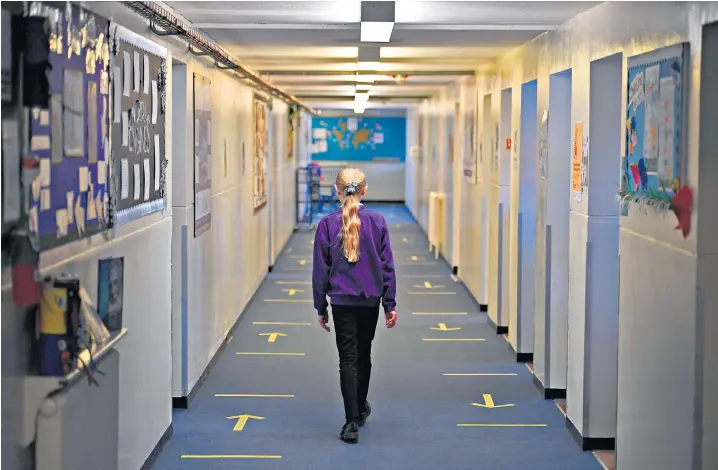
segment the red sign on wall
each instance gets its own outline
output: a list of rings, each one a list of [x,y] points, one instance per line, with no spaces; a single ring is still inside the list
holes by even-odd
[[[511,150],[512,139],[511,138],[507,138],[506,141],[506,150]]]

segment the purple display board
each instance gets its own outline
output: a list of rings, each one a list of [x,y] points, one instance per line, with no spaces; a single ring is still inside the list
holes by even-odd
[[[109,118],[109,65],[108,20],[69,3],[61,9],[43,5],[40,13],[47,18],[50,34],[49,109],[33,108],[30,114],[30,153],[39,159],[39,174],[32,184],[28,216],[30,230],[38,237],[41,249],[45,250],[98,233],[109,228],[108,208],[109,196],[107,191]]]

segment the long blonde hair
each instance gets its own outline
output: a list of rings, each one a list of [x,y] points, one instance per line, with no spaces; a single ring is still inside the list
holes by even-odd
[[[336,180],[336,187],[339,193],[342,204],[342,231],[341,236],[343,253],[349,262],[357,262],[359,255],[360,231],[361,222],[358,216],[359,202],[362,193],[366,187],[366,178],[363,172],[355,168],[344,168],[338,174]]]

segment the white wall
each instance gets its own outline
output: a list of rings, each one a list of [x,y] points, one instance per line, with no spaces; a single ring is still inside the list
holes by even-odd
[[[502,57],[496,66],[477,70],[476,91],[481,108],[486,94],[492,95],[491,113],[479,112],[479,129],[484,129],[484,155],[490,155],[488,134],[499,117],[501,91],[510,87],[517,98],[522,83],[538,78],[538,111],[549,107],[549,76],[571,68],[573,81],[571,123],[584,122],[584,133],[589,125],[590,62],[619,52],[623,54],[624,82],[620,88],[623,106],[617,122],[625,112],[625,61],[627,57],[683,41],[691,42],[690,88],[685,181],[694,191],[693,231],[685,241],[675,227],[673,215],[642,214],[635,209],[620,220],[620,276],[617,404],[617,463],[619,468],[667,470],[678,468],[694,468],[693,447],[694,426],[702,425],[705,431],[715,430],[715,419],[705,417],[715,406],[708,407],[705,402],[715,398],[715,380],[697,382],[697,352],[702,357],[705,340],[697,341],[703,331],[697,329],[697,287],[706,287],[707,278],[698,278],[698,274],[715,273],[715,245],[713,240],[708,248],[698,249],[696,234],[700,232],[701,208],[715,206],[715,172],[704,176],[710,189],[698,189],[699,168],[715,168],[707,155],[699,162],[698,142],[700,81],[698,72],[702,25],[718,19],[718,4],[714,2],[606,2],[568,21],[557,31],[548,33]],[[470,203],[461,200],[462,218],[460,237],[463,257],[476,257],[482,250],[482,241],[474,235],[481,227],[470,230],[466,226],[477,220],[466,213],[474,209]],[[585,257],[573,243],[568,257],[572,273],[571,283],[586,285]],[[570,329],[580,332],[573,337],[568,357],[582,357],[584,325],[579,314]],[[463,183],[462,198],[473,200],[486,194],[484,186]],[[571,219],[572,237],[588,239],[587,226]],[[713,468],[715,451],[704,445],[699,451],[703,453],[703,468]],[[704,304],[715,306],[714,286],[704,290]],[[466,284],[477,299],[482,298],[481,283],[471,281]],[[696,406],[696,388],[703,385],[702,409]],[[714,307],[704,318],[705,325],[715,325]],[[617,163],[614,176],[617,190],[621,170]],[[676,386],[685,399],[676,407]],[[583,405],[569,396],[568,407]],[[471,277],[479,277],[480,269],[473,268]],[[707,190],[712,204],[702,198]],[[580,386],[569,381],[567,390]],[[590,155],[589,159],[614,157]],[[591,348],[602,348],[601,344],[592,343]],[[702,414],[702,423],[694,418]],[[572,218],[581,216],[574,210]]]
[[[269,208],[255,214],[252,209],[252,136],[251,91],[235,79],[188,54],[186,43],[172,38],[161,39],[150,33],[147,23],[116,2],[90,2],[91,9],[168,48],[168,58],[166,123],[168,130],[166,153],[169,161],[167,186],[169,206],[165,211],[142,218],[119,228],[110,240],[97,236],[43,253],[40,260],[43,272],[48,274],[77,273],[89,294],[97,292],[97,259],[123,256],[125,261],[124,302],[124,324],[130,332],[118,345],[120,356],[120,470],[138,470],[172,421],[171,398],[177,390],[177,363],[182,356],[175,341],[181,337],[182,260],[181,230],[187,228],[186,263],[186,308],[188,389],[195,382],[265,275],[271,258],[279,251],[291,234],[294,219],[293,162],[285,161],[283,144],[286,106],[274,100],[274,110],[278,156],[272,159],[270,169],[274,190],[271,197],[275,227],[272,240],[273,254],[269,253]],[[196,71],[212,80],[212,228],[195,240],[193,227],[192,152],[174,156],[173,147],[178,140],[171,133],[174,118],[183,120],[187,144],[191,143],[191,113],[173,111],[171,96],[174,85],[171,66],[173,56],[186,63],[191,88],[191,73]],[[10,280],[4,271],[2,281],[3,333],[3,467],[21,468],[18,462],[5,459],[16,456],[10,439],[17,430],[18,422],[5,420],[7,407],[17,410],[21,399],[15,380],[5,380],[6,373],[21,375],[27,369],[20,314],[13,315]],[[242,142],[246,144],[246,171],[242,172]],[[192,110],[190,92],[187,110]],[[225,167],[225,140],[227,145],[227,158]]]

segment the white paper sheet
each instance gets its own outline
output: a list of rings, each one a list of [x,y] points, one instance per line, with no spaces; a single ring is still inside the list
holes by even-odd
[[[77,197],[74,208],[75,224],[78,232],[81,236],[85,231],[85,209],[81,205],[81,199]]]
[[[120,123],[122,109],[121,106],[122,84],[122,76],[120,67],[115,66],[113,76],[113,100],[114,104],[113,115],[113,123]]]
[[[56,210],[56,216],[55,214],[56,222],[56,229],[57,229],[56,233],[58,238],[63,237],[67,235],[68,223],[68,215],[67,217],[68,210],[64,209]]]
[[[123,51],[123,77],[122,81],[123,91],[123,95],[129,97],[130,95],[130,84],[132,79],[131,74],[131,67],[130,56],[128,51]]]
[[[105,161],[98,161],[97,164],[97,178],[98,184],[105,184],[106,182],[106,168]]]
[[[97,212],[95,203],[94,192],[94,187],[91,183],[88,194],[87,207],[87,220],[94,220],[97,216]]]
[[[664,178],[671,179],[676,177],[673,173],[675,154],[674,148],[675,128],[675,82],[672,77],[660,78],[660,89],[659,94],[660,106],[663,111],[662,125],[659,131],[659,151],[658,172],[659,178],[664,179]]]
[[[140,71],[141,73],[140,65],[140,56],[139,52],[135,51],[133,56],[134,60],[133,75],[134,73],[134,81],[133,92],[140,92]]]
[[[146,157],[143,161],[144,179],[144,200],[148,202],[150,195],[150,159]]]
[[[641,71],[634,77],[629,86],[629,106],[633,106],[634,113],[638,106],[643,102],[645,98],[644,77],[644,73],[645,72]]]
[[[20,185],[21,179],[20,165],[21,157],[19,122],[15,119],[2,119],[2,178],[3,184],[2,193],[2,220],[5,222],[13,222],[20,218],[22,209],[21,189]],[[6,13],[3,10],[3,18]]]
[[[51,182],[51,163],[50,159],[44,158],[40,158],[40,165],[38,178],[40,182],[41,187],[45,187],[50,186]]]
[[[327,138],[327,130],[324,128],[317,128],[312,130],[314,139],[322,140]]]
[[[40,111],[39,120],[39,124],[42,126],[49,126],[50,122],[50,118],[49,111],[47,110],[42,110]]]
[[[41,190],[40,205],[40,212],[45,211],[50,209],[50,190],[49,188],[45,188]]]
[[[95,204],[98,218],[100,219],[104,219],[104,205],[102,199],[101,194],[97,193],[95,200]]]
[[[34,135],[31,139],[31,151],[35,151],[46,150],[50,149],[50,140],[49,136],[45,135]]]
[[[107,71],[102,70],[100,78],[100,94],[104,95],[108,95],[109,91],[109,77]]]
[[[347,127],[349,131],[354,132],[357,130],[358,126],[358,119],[354,117],[351,117],[347,119]]]
[[[147,54],[144,54],[143,69],[143,94],[149,94],[150,77],[149,58]]]
[[[37,233],[38,229],[38,215],[37,208],[38,207],[34,206],[29,209],[28,214],[28,226],[29,230],[33,233]]]
[[[121,199],[127,199],[129,195],[129,170],[128,163],[127,159],[121,159]]]
[[[328,143],[326,140],[322,140],[317,143],[317,149],[318,153],[326,153],[328,150]]]
[[[88,172],[88,167],[83,166],[79,168],[78,172],[79,176],[79,188],[80,192],[84,192],[88,190],[89,177]]]
[[[161,159],[160,152],[160,138],[159,134],[155,134],[154,137],[154,190],[157,191],[160,189]]]
[[[134,172],[133,200],[139,200],[140,198],[141,181],[140,168],[140,164],[134,164],[133,166]]]
[[[124,147],[128,146],[129,140],[129,111],[122,111],[122,146]]]
[[[154,79],[152,82],[152,123],[153,125],[157,123],[158,96],[158,90],[157,83]]]
[[[74,195],[74,192],[69,190],[66,194],[66,216],[68,219],[68,223],[71,224],[73,223]]]

